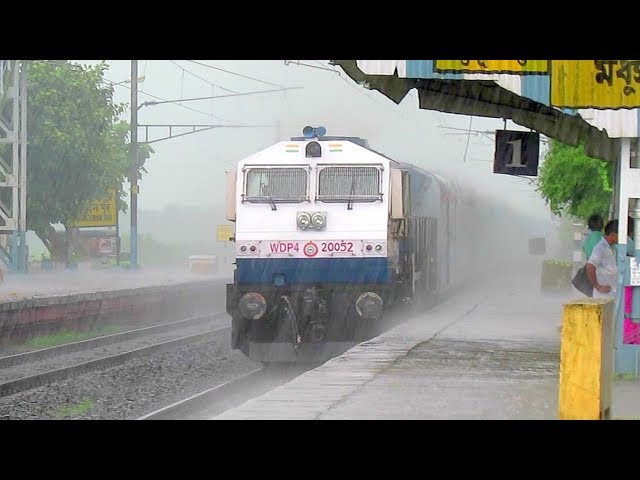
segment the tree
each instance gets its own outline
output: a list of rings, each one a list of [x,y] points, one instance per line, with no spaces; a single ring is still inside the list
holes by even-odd
[[[613,176],[612,163],[588,157],[585,153],[583,146],[571,147],[553,139],[544,162],[540,168],[537,183],[537,190],[546,201],[553,213],[559,215],[568,214],[584,220],[593,214],[598,213],[607,219],[613,192],[612,181]]]
[[[28,78],[28,160],[27,183],[27,227],[35,232],[55,258],[65,258],[65,242],[58,238],[52,224],[61,223],[67,228],[68,221],[81,215],[86,202],[104,197],[110,188],[116,188],[120,193],[123,182],[129,173],[130,151],[128,142],[129,124],[117,118],[125,111],[126,105],[113,103],[113,87],[103,79],[103,75],[108,66],[104,61],[93,66],[82,66],[64,61],[29,61]],[[139,165],[143,164],[153,151],[147,146],[139,150]],[[121,197],[122,210],[126,211],[126,204]]]

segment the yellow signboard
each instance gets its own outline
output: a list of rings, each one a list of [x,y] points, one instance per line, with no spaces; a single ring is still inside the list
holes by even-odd
[[[217,240],[225,242],[230,241],[234,234],[234,229],[233,225],[217,225]]]
[[[434,65],[435,70],[440,73],[446,72],[453,73],[493,73],[526,75],[529,74],[547,74],[549,69],[548,60],[435,60]]]
[[[584,108],[607,109],[634,108],[640,107],[640,61],[636,60],[551,60],[551,83],[550,102],[552,106],[560,108]]]
[[[89,202],[84,214],[78,219],[69,222],[69,227],[96,227],[117,226],[117,210],[116,191],[114,188],[109,197],[100,200]]]

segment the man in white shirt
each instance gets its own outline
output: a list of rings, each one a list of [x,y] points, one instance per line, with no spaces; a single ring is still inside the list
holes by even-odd
[[[617,272],[616,254],[612,246],[618,242],[618,220],[611,220],[605,227],[603,236],[593,249],[586,265],[587,276],[594,288],[593,297],[596,298],[611,297],[615,293]]]

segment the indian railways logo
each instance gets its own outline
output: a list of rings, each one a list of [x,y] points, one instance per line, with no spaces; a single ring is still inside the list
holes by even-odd
[[[318,246],[313,242],[309,242],[304,245],[303,250],[304,254],[308,257],[313,257],[317,255],[318,251]]]

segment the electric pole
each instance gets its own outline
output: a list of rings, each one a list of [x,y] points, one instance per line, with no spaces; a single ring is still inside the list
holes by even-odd
[[[138,186],[138,157],[137,121],[138,103],[138,60],[131,60],[131,143],[130,189],[130,217],[131,221],[130,232],[130,268],[137,269],[137,208]]]

